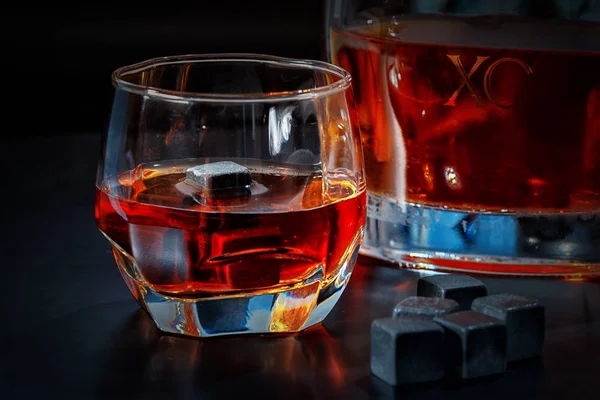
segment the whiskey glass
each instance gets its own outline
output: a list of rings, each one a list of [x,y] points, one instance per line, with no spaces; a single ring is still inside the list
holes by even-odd
[[[600,274],[600,73],[600,1],[573,0],[567,1],[539,0],[494,1],[483,0],[328,0],[326,29],[328,60],[351,73],[364,151],[368,198],[365,238],[360,253],[393,262],[405,267],[465,271],[493,274],[579,276]]]
[[[158,58],[117,69],[112,76],[115,92],[112,111],[97,175],[95,213],[98,228],[109,241],[118,269],[134,298],[163,332],[203,337],[234,334],[296,332],[321,322],[334,306],[350,278],[362,238],[366,212],[366,191],[361,144],[356,124],[350,74],[328,63],[249,54],[209,54]]]

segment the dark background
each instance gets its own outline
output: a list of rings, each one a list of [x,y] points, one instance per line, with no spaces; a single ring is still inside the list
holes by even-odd
[[[193,3],[163,1],[153,5],[143,2],[132,2],[72,5],[68,7],[52,2],[52,7],[27,7],[11,4],[0,12],[0,45],[3,53],[1,66],[4,99],[5,124],[14,130],[4,135],[8,141],[25,136],[71,135],[86,132],[101,132],[107,126],[113,90],[110,78],[112,71],[121,66],[160,56],[195,53],[252,52],[302,58],[322,59],[324,55],[324,0],[278,1],[269,0],[235,1],[226,0],[216,1],[199,0]]]

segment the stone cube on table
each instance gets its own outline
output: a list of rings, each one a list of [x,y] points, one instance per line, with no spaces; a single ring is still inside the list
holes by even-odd
[[[487,295],[487,287],[480,281],[467,275],[457,274],[439,274],[420,278],[417,284],[417,296],[446,298],[456,301],[459,305],[461,310],[469,310],[474,299]]]
[[[390,385],[397,385],[435,381],[441,379],[444,374],[444,330],[430,319],[423,317],[400,316],[396,318],[377,319],[372,322],[371,329],[371,356],[370,361],[372,373]]]
[[[487,376],[504,372],[506,367],[507,339],[507,332],[504,322],[484,314],[472,311],[463,311],[434,317],[434,321],[441,325],[445,331],[445,338],[446,376],[452,378],[469,379]]]
[[[455,300],[435,297],[412,296],[406,298],[396,305],[393,312],[394,317],[405,315],[421,316],[433,318],[433,317],[450,313],[455,312],[459,310],[459,305]]]
[[[545,334],[545,308],[536,300],[527,298],[514,294],[496,294],[476,299],[472,305],[472,310],[485,314],[503,321],[506,325],[507,331],[507,355],[508,361],[513,361],[522,360],[541,355]]]

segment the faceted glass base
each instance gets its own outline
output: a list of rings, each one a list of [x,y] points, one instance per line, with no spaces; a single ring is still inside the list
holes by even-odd
[[[287,333],[300,331],[321,322],[331,311],[347,284],[358,255],[360,234],[352,247],[348,252],[342,264],[332,275],[324,278],[323,269],[319,269],[301,282],[284,288],[239,293],[210,297],[176,297],[156,292],[141,276],[133,258],[111,241],[113,253],[118,268],[128,288],[141,307],[147,312],[160,330],[170,333],[201,337],[257,333]]]
[[[397,263],[405,267],[473,272],[491,274],[522,275],[558,275],[563,276],[600,275],[600,212],[546,214],[542,213],[488,213],[464,212],[407,203],[398,204],[387,199],[369,194],[368,203],[368,214],[361,254]]]

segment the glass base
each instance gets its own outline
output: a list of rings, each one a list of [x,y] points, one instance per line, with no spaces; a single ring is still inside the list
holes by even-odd
[[[600,211],[580,213],[492,213],[466,212],[407,203],[397,203],[385,198],[369,194],[367,220],[361,254],[396,263],[408,268],[415,268],[511,275],[556,275],[565,276],[600,275]]]
[[[346,287],[358,255],[359,239],[349,251],[344,261],[334,274],[324,279],[323,269],[319,269],[303,281],[291,286],[257,292],[246,292],[210,297],[176,297],[156,292],[140,275],[134,260],[125,252],[109,239],[117,266],[128,288],[141,307],[148,313],[158,328],[164,332],[199,337],[206,337],[243,334],[278,333],[286,333],[297,332],[322,322],[332,309]]]

